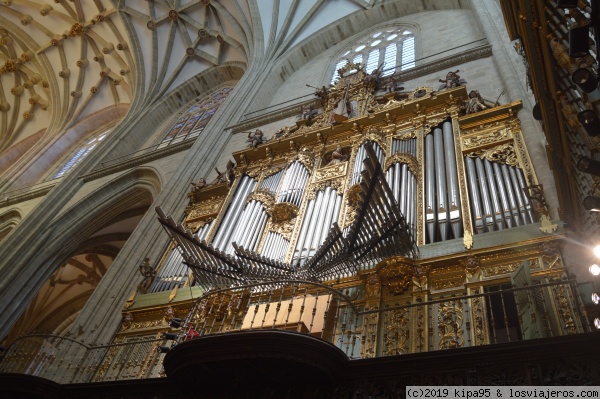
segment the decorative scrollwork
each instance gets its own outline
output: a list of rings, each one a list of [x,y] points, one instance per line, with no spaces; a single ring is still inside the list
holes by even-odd
[[[392,294],[400,294],[408,289],[415,274],[415,268],[413,260],[401,257],[395,257],[384,260],[377,265],[376,272],[380,278],[383,285],[387,287]]]
[[[343,176],[345,176],[348,164],[348,162],[343,162],[339,163],[335,163],[316,170],[314,174],[314,181],[317,182],[323,180],[328,180]]]
[[[275,204],[275,199],[273,195],[269,191],[261,190],[256,190],[249,195],[246,200],[246,204],[254,200],[262,203],[265,207],[267,209],[271,208]]]
[[[478,157],[482,159],[486,159],[490,161],[517,167],[519,166],[519,162],[512,143],[507,143],[487,149],[482,149],[465,154],[470,157]]]
[[[297,216],[299,209],[296,205],[285,202],[281,202],[273,205],[267,208],[267,212],[271,217],[272,223],[277,224],[283,223],[289,221],[293,219]]]
[[[451,349],[463,347],[464,343],[464,339],[463,336],[464,332],[462,328],[463,322],[463,306],[462,301],[450,301],[439,304],[439,308],[438,323],[439,349]]]
[[[385,164],[384,170],[387,171],[393,164],[398,163],[403,163],[407,165],[409,169],[417,179],[419,179],[420,173],[419,163],[416,158],[409,154],[403,153],[395,153],[395,154],[387,158]]]
[[[471,136],[465,137],[463,140],[463,146],[465,150],[469,150],[486,145],[497,142],[503,141],[511,138],[510,136],[509,129],[505,128],[489,131]]]
[[[325,188],[329,187],[333,190],[340,191],[343,186],[343,181],[340,177],[335,179],[327,180],[322,180],[317,182],[312,185],[308,192],[308,199],[311,200],[315,198],[317,192],[325,190]]]

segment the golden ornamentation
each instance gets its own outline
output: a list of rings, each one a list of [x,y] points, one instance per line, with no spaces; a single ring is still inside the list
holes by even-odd
[[[558,308],[557,306],[558,313],[562,321],[563,326],[567,334],[573,334],[577,333],[577,330],[575,321],[574,316],[571,310],[571,305],[575,302],[571,299],[573,298],[572,292],[568,291],[565,285],[554,286],[553,289],[554,295],[557,302]]]
[[[323,167],[319,169],[315,170],[314,175],[313,181],[318,182],[322,180],[328,180],[343,176],[345,176],[347,170],[348,162],[338,163]]]
[[[281,202],[273,205],[267,208],[267,212],[271,217],[272,223],[277,224],[281,224],[285,222],[289,221],[295,218],[298,214],[299,209],[296,205],[285,202]]]
[[[452,279],[441,280],[433,281],[431,285],[433,290],[439,291],[442,290],[451,289],[459,287],[462,287],[464,282],[464,278],[462,277],[463,276]]]
[[[355,184],[346,191],[346,197],[347,203],[345,208],[344,219],[344,227],[348,226],[354,221],[359,205],[359,201],[361,201],[361,197],[360,194],[362,191],[360,184]]]
[[[208,216],[213,216],[218,213],[219,210],[225,199],[225,195],[221,195],[217,196],[212,196],[206,199],[196,203],[194,203],[186,209],[186,218],[185,220],[187,223],[194,222],[201,218],[205,218]]]
[[[494,143],[511,139],[508,127],[496,130],[489,131],[479,134],[471,135],[463,137],[463,146],[464,150],[470,150],[479,147]]]
[[[406,164],[415,177],[419,182],[420,175],[420,171],[419,164],[416,158],[409,154],[405,153],[395,153],[395,154],[387,158],[385,162],[384,171],[387,171],[393,164],[397,163],[401,163]]]
[[[376,349],[377,331],[378,317],[378,313],[369,313],[363,317],[363,328],[361,334],[361,358],[371,358],[375,357]]]
[[[438,327],[439,344],[437,349],[452,349],[464,347],[464,340],[463,336],[464,332],[462,328],[463,322],[463,306],[462,301],[450,301],[439,304]]]
[[[412,129],[411,131],[405,132],[400,133],[398,136],[394,137],[394,139],[401,140],[408,140],[413,139],[417,137],[416,132],[416,130]]]
[[[294,230],[294,226],[295,224],[293,219],[284,222],[276,223],[272,223],[268,229],[268,231],[273,231],[271,232],[277,233],[284,237],[288,242],[291,241],[291,237]]]
[[[410,326],[409,310],[405,308],[386,312],[385,327],[383,335],[383,343],[382,354],[385,356],[390,356],[406,354],[409,352]]]
[[[377,275],[380,277],[382,285],[386,286],[391,293],[396,294],[401,294],[409,288],[415,274],[414,260],[401,257],[393,257],[382,261],[377,265],[376,270]]]
[[[381,284],[380,277],[376,274],[369,274],[366,279],[365,292],[365,299],[369,302],[375,302],[378,304],[381,292]]]
[[[17,64],[12,60],[7,60],[4,65],[0,68],[0,75],[3,74],[7,73],[14,72],[17,70]]]
[[[85,30],[83,26],[80,24],[75,22],[69,31],[68,35],[72,37],[81,36],[82,36],[85,34]]]
[[[482,267],[482,270],[485,277],[491,277],[500,275],[513,273],[521,264],[523,260],[521,260],[514,262],[500,265],[496,265],[492,266]],[[534,259],[527,259],[530,263],[530,268],[535,268],[539,267],[539,263],[538,263],[537,259],[533,258]]]
[[[539,250],[542,256],[542,260],[544,264],[546,269],[554,269],[558,264],[558,267],[562,266],[559,250],[559,243],[555,241],[546,241],[539,245]]]
[[[307,194],[308,201],[315,198],[317,192],[325,190],[325,188],[329,187],[333,190],[340,191],[343,186],[343,181],[340,177],[336,179],[328,180],[323,180],[316,182],[318,183],[313,183]]]
[[[476,346],[486,344],[486,330],[485,323],[484,302],[482,297],[476,297],[471,299],[471,314],[472,318],[473,340]],[[477,289],[473,291],[473,294],[479,294],[481,290]]]
[[[273,194],[268,191],[262,190],[256,190],[249,195],[246,200],[246,204],[254,200],[255,201],[262,203],[265,208],[268,209],[274,205],[275,201]]]
[[[516,154],[512,143],[507,143],[487,149],[482,149],[467,153],[466,155],[470,157],[478,157],[481,159],[486,159],[492,162],[497,162],[501,164],[518,167],[519,165],[518,159]]]
[[[467,257],[467,258],[459,260],[459,263],[464,267],[467,278],[470,279],[480,271],[481,262],[480,261],[477,257],[473,256],[472,256]]]

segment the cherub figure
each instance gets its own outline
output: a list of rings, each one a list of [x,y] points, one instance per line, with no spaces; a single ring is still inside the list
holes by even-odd
[[[192,182],[190,183],[192,186],[192,192],[195,192],[200,190],[206,187],[207,185],[206,181],[204,178],[200,178],[196,183]]]
[[[459,70],[455,70],[457,71],[449,71],[446,76],[445,80],[439,79],[439,82],[444,83],[437,89],[440,90],[452,88],[455,88],[463,85],[467,83],[466,82],[465,80],[460,78],[460,75],[458,75]]]
[[[333,151],[331,154],[331,159],[328,163],[327,165],[329,165],[341,163],[346,161],[348,157],[344,155],[340,146],[337,146]]]
[[[484,110],[488,108],[489,106],[485,104],[485,101],[477,90],[471,90],[468,95],[469,99],[465,103],[464,108],[465,114],[471,114],[479,112]]]
[[[235,180],[235,172],[234,167],[235,169],[235,164],[233,161],[229,160],[226,166],[226,173],[228,182],[230,186],[232,185],[234,180]]]
[[[247,142],[249,143],[249,147],[254,148],[258,147],[258,145],[262,144],[265,140],[263,136],[264,136],[264,134],[260,129],[256,129],[254,133],[250,132],[248,134],[248,138]]]
[[[144,258],[144,261],[139,266],[139,270],[144,278],[137,288],[145,294],[152,284],[154,280],[156,275],[156,271],[150,264],[150,258]]]

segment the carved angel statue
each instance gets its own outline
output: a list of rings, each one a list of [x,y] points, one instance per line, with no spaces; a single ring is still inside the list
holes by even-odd
[[[254,133],[250,132],[248,134],[248,138],[247,142],[249,143],[249,147],[254,148],[261,144],[267,139],[263,138],[264,134],[260,129],[256,129]]]
[[[344,155],[340,146],[337,146],[335,150],[331,153],[331,160],[328,162],[327,166],[328,165],[336,164],[344,162],[349,158],[345,155]]]
[[[234,167],[235,169],[235,164],[233,161],[229,160],[228,161],[226,167],[226,173],[228,182],[230,186],[232,185],[234,180],[235,180],[235,172]]]
[[[150,264],[150,258],[144,258],[144,261],[139,265],[139,269],[140,273],[144,278],[137,288],[145,294],[152,284],[154,280],[156,275],[156,271]]]
[[[200,190],[206,187],[207,185],[206,181],[204,178],[200,178],[195,184],[194,182],[190,183],[192,186],[192,192],[195,192]]]
[[[300,119],[310,121],[317,113],[316,109],[315,111],[312,105],[306,105],[302,107],[302,112],[300,116]]]
[[[478,90],[471,90],[468,95],[469,99],[465,103],[463,107],[465,114],[471,114],[479,112],[489,108],[492,108],[497,105],[483,99]]]
[[[467,83],[466,80],[460,78],[460,75],[458,75],[459,70],[455,70],[457,71],[449,71],[447,74],[445,79],[439,79],[439,82],[443,83],[442,84],[438,89],[438,90],[442,90],[450,88],[454,88],[465,85]]]

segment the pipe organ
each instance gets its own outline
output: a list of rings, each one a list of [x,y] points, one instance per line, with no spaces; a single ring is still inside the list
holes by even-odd
[[[350,125],[337,126],[300,123],[296,132],[269,140],[266,144],[234,153],[236,178],[226,195],[221,195],[221,201],[211,223],[205,223],[197,234],[213,247],[233,256],[236,252],[232,244],[263,257],[300,267],[315,254],[334,224],[338,224],[345,236],[356,217],[361,199],[359,192],[366,155],[365,144],[370,143],[390,189],[388,196],[393,197],[415,242],[420,245],[451,240],[462,239],[466,248],[473,246],[473,235],[530,224],[538,219],[526,189],[537,182],[522,139],[518,121],[514,116],[521,103],[515,103],[464,116],[460,116],[460,98],[467,98],[464,86],[436,93],[429,88],[420,88],[405,100],[402,107],[382,108],[378,117],[362,116]],[[373,226],[385,226],[386,215],[374,213]],[[179,264],[174,253],[164,265]],[[420,103],[429,108],[425,113],[419,107]],[[365,270],[374,265],[361,265],[360,269]],[[371,106],[377,116],[377,106]]]

